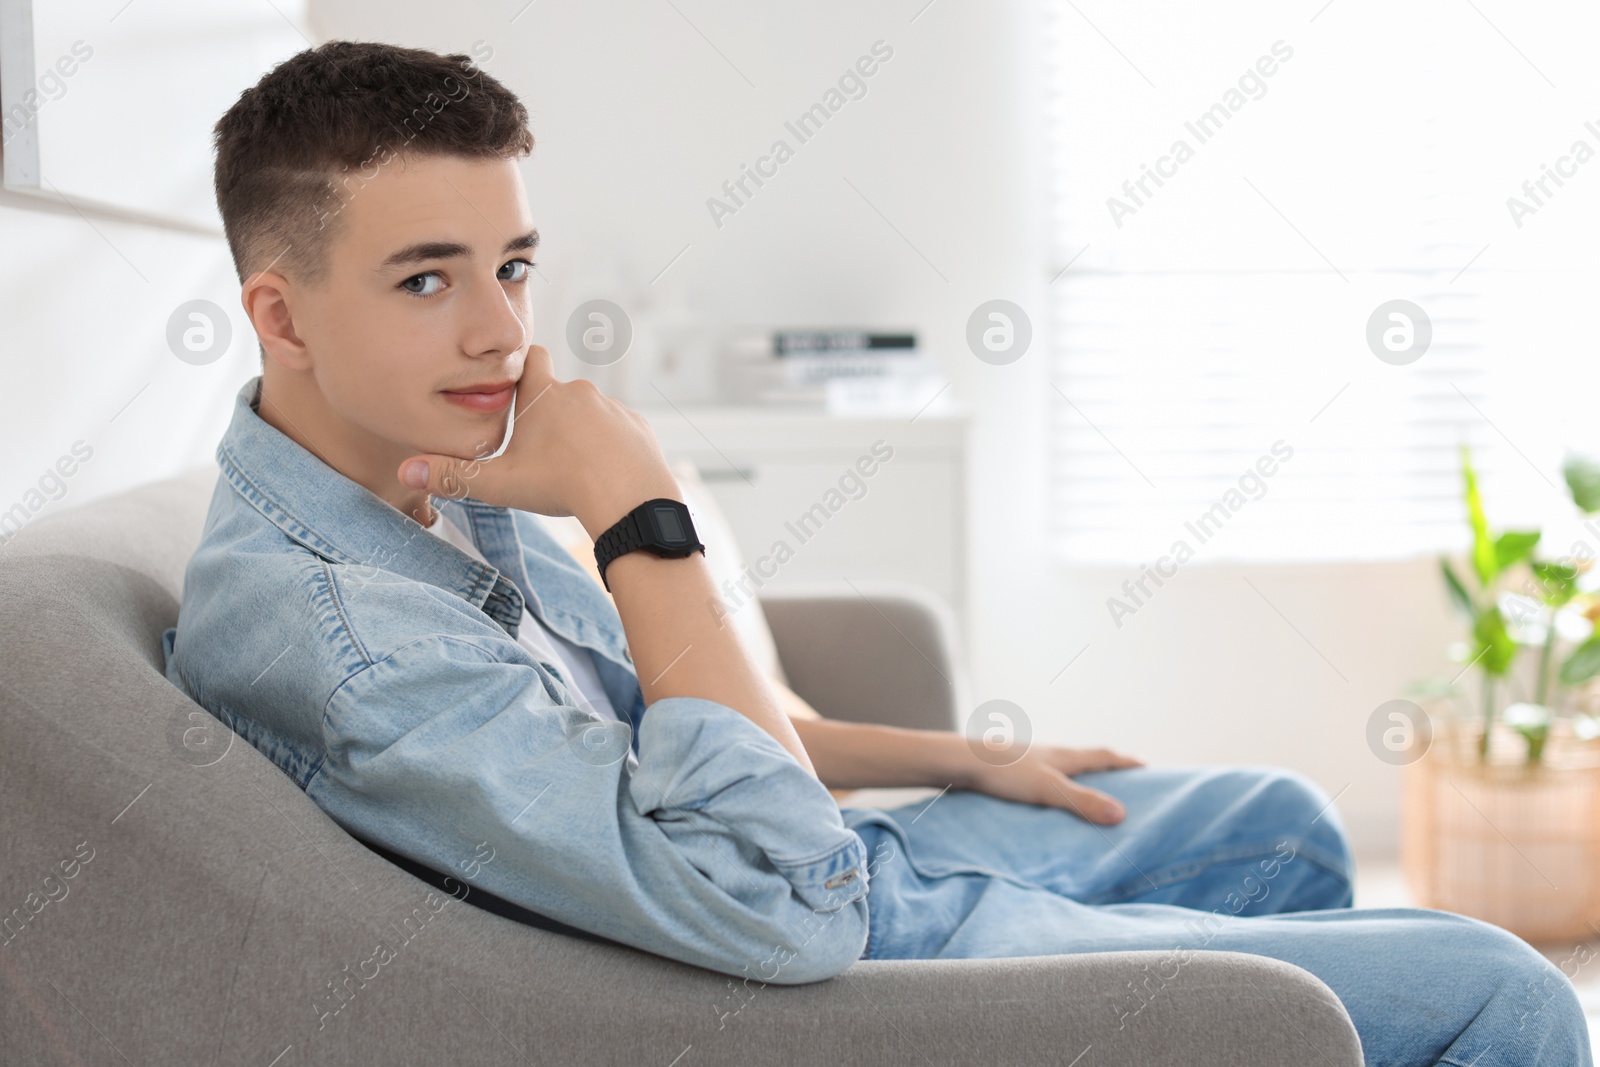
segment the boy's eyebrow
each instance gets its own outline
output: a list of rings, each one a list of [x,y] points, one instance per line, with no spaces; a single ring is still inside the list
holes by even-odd
[[[441,241],[421,241],[405,247],[388,256],[376,270],[381,272],[424,261],[470,256],[471,251],[468,246],[459,242]],[[540,238],[538,230],[531,230],[508,241],[502,251],[502,255],[517,251],[531,251],[537,248]]]

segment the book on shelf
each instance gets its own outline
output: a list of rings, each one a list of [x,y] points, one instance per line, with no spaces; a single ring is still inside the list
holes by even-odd
[[[915,355],[917,351],[916,335],[908,332],[894,333],[881,333],[858,330],[777,330],[772,332],[772,353],[778,357],[813,356],[873,353],[882,356]]]
[[[926,379],[934,364],[920,348],[915,332],[842,329],[777,329],[736,338],[729,347],[724,387],[737,399],[770,403],[831,404],[831,397],[879,395],[899,390]]]

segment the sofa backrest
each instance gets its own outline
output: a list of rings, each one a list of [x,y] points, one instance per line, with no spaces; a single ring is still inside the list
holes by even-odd
[[[338,1004],[328,989],[344,963],[370,957],[375,941],[449,914],[450,936],[486,958],[506,953],[524,968],[549,967],[556,988],[583,975],[614,984],[623,970],[694,969],[573,931],[362,841],[332,821],[279,769],[165,678],[160,635],[177,620],[185,566],[200,537],[218,474],[214,465],[35,519],[0,546],[0,834],[5,842],[0,917],[0,1033],[30,1035],[24,1048],[53,1040],[58,1013],[31,992],[38,975],[67,975],[130,1012],[145,1002],[189,1003],[180,1014],[194,1023],[179,1039],[165,1026],[144,1060],[207,1062],[220,1047],[215,1023],[273,1002],[278,1026],[297,1029],[310,1004]],[[237,952],[252,955],[253,973],[240,973]]]
[[[85,622],[98,628],[102,638],[125,645],[162,674],[164,666],[160,645],[161,632],[176,622],[185,566],[200,539],[204,518],[220,472],[214,463],[203,464],[175,478],[152,483],[79,507],[67,507],[36,519],[0,546],[0,566],[20,580],[50,580],[72,591],[69,598],[83,610]]]

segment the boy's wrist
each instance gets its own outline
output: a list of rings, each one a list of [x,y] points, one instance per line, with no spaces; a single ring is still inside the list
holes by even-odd
[[[972,750],[966,737],[954,731],[940,731],[934,735],[936,742],[930,754],[930,768],[934,781],[929,784],[965,789],[973,788],[982,765]]]
[[[682,501],[682,492],[675,479],[669,478],[646,483],[624,491],[610,491],[603,497],[584,504],[573,512],[592,540],[598,541],[601,535],[636,507],[652,499],[665,498]]]
[[[963,735],[951,730],[931,730],[886,726],[864,727],[878,731],[898,743],[898,760],[888,754],[896,749],[889,747],[880,749],[880,759],[893,759],[900,767],[888,775],[896,781],[885,781],[879,784],[944,787],[969,789],[973,787],[980,764]]]

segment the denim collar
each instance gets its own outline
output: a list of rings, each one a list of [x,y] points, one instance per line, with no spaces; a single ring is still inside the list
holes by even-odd
[[[534,516],[471,498],[429,497],[432,504],[471,537],[489,563],[484,564],[428,532],[421,524],[327,464],[261,418],[258,411],[261,375],[250,378],[237,393],[232,419],[215,453],[222,473],[240,496],[286,535],[321,556],[342,564],[375,567],[453,592],[484,612],[514,638],[525,606],[550,629],[576,643],[599,650],[618,663],[631,663],[621,625],[613,604]]]

